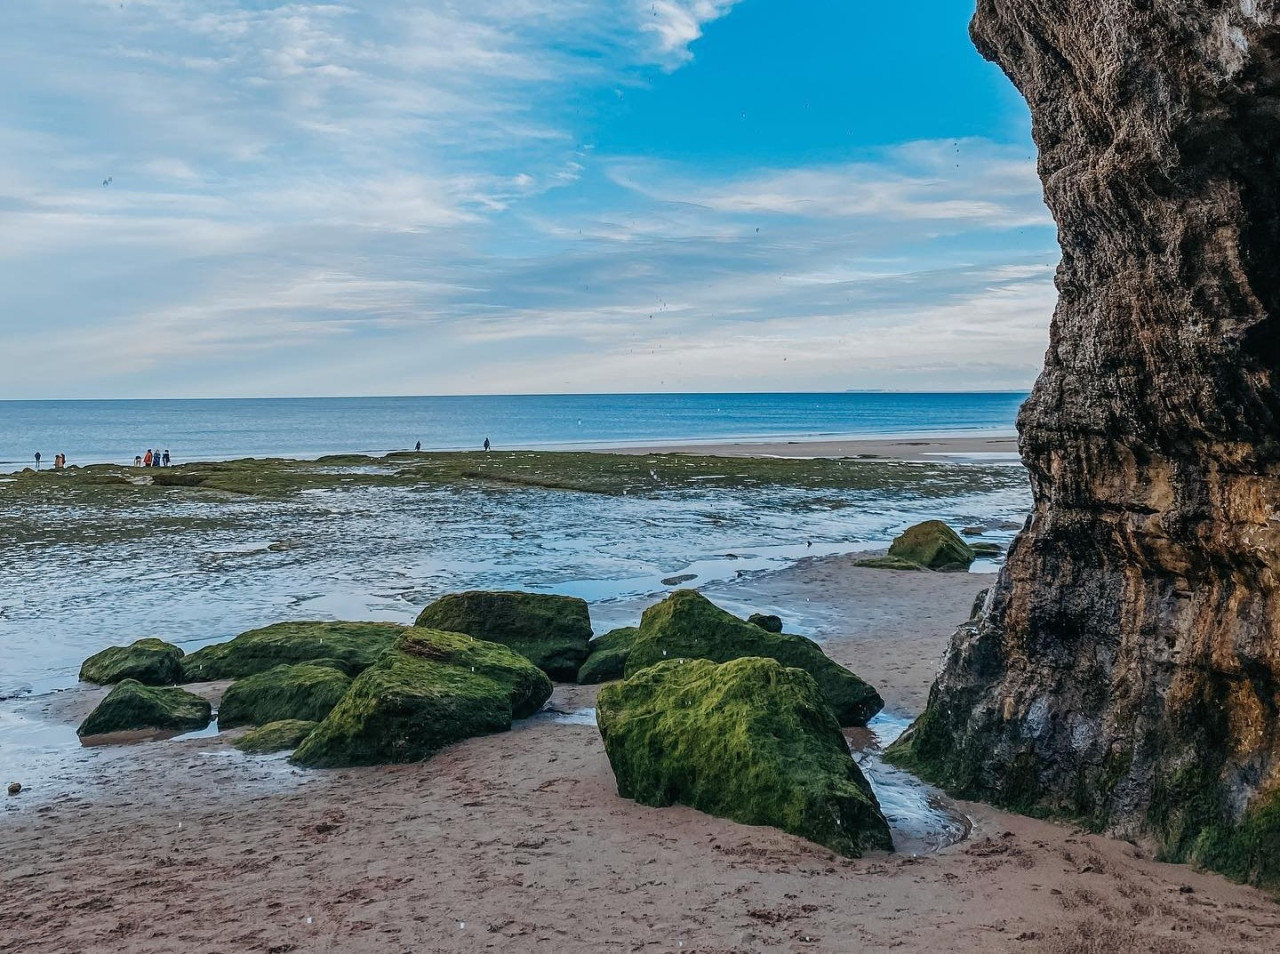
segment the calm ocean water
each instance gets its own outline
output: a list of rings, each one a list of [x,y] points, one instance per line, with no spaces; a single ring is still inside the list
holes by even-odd
[[[974,393],[696,394],[480,396],[458,397],[74,401],[0,401],[0,471],[28,466],[37,450],[50,462],[56,453],[66,453],[70,463],[129,462],[148,448],[169,448],[177,462],[251,456],[309,457],[332,453],[380,453],[412,447],[418,440],[428,450],[476,449],[487,436],[500,448],[562,447],[576,445],[718,440],[733,438],[814,438],[1011,430],[1025,392]]]

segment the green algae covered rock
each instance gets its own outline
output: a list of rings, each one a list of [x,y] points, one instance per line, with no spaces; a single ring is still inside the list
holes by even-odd
[[[822,690],[841,725],[862,726],[883,708],[883,701],[876,690],[853,673],[828,658],[817,643],[802,636],[771,633],[744,621],[717,607],[695,590],[680,590],[645,611],[637,637],[626,665],[626,676],[630,678],[644,668],[669,659],[702,658],[721,663],[744,657],[761,657],[774,659],[785,666],[802,669],[811,675]]]
[[[357,677],[343,698],[298,748],[291,761],[314,768],[423,761],[444,748],[468,737],[509,730],[513,720],[537,712],[551,695],[552,682],[526,658],[503,646],[453,632],[411,627],[380,660]]]
[[[104,685],[117,683],[125,679],[132,679],[146,685],[160,686],[171,685],[182,681],[182,668],[183,650],[158,638],[143,638],[129,645],[110,647],[86,659],[82,665],[79,676],[80,680]]]
[[[783,623],[780,617],[776,615],[771,615],[755,613],[748,617],[747,622],[751,624],[759,627],[770,633],[783,633]]]
[[[603,683],[623,678],[627,660],[639,631],[634,627],[624,627],[610,632],[591,641],[590,646],[590,655],[579,671],[577,681],[582,685]]]
[[[623,682],[604,687],[597,699],[597,719],[620,795],[659,808],[677,803],[745,824],[775,827],[856,858],[868,850],[893,850],[890,832],[871,789],[851,755],[840,728],[815,680],[807,673],[764,658],[742,658],[719,665],[706,660],[670,661],[643,669]]]
[[[237,680],[226,691],[219,706],[218,720],[221,729],[245,724],[262,725],[287,719],[316,722],[324,718],[341,699],[352,684],[352,679],[333,665],[306,663],[281,666]]]
[[[562,596],[513,592],[472,591],[444,596],[423,610],[414,625],[445,631],[464,633],[473,637],[507,646],[529,659],[555,681],[573,682],[589,653],[588,645],[592,632],[587,604],[584,600]]]
[[[151,687],[130,678],[119,682],[78,728],[77,734],[82,737],[134,730],[192,731],[204,728],[211,721],[212,707],[207,700],[176,687]]]
[[[197,682],[249,676],[275,667],[324,659],[336,661],[351,676],[357,675],[381,656],[406,629],[402,625],[376,622],[285,622],[246,632],[228,641],[203,648],[185,656],[182,661],[183,682]]]
[[[251,754],[267,754],[296,748],[317,726],[317,722],[298,720],[282,720],[269,723],[246,733],[232,743],[237,750]]]
[[[946,571],[963,571],[968,569],[975,559],[974,550],[944,522],[935,520],[925,522],[911,527],[893,541],[888,552],[889,557],[896,558],[918,564],[928,569]]]
[[[884,556],[859,559],[854,566],[865,568],[902,571],[913,571],[917,572],[926,571],[925,567],[915,562],[897,557]]]

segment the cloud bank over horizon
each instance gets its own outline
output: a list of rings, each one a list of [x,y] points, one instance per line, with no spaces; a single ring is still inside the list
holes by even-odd
[[[1019,389],[1034,380],[1046,344],[1057,252],[1022,114],[959,36],[937,36],[957,62],[957,105],[917,123],[852,69],[882,70],[812,48],[814,27],[779,0],[613,0],[315,3],[254,0],[50,0],[0,14],[0,206],[0,398],[492,393],[682,390]]]

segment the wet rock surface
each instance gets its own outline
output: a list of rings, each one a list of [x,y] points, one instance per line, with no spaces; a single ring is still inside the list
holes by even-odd
[[[178,687],[150,687],[129,678],[118,683],[77,729],[77,734],[83,738],[126,731],[151,729],[177,732],[201,729],[210,723],[212,710],[210,702]]]
[[[1030,103],[1046,199],[1059,227],[1064,258],[1057,277],[1060,296],[1044,370],[1020,417],[1021,447],[1036,497],[1032,519],[1012,548],[984,614],[956,633],[927,711],[892,756],[957,793],[1031,811],[1071,814],[1112,832],[1154,835],[1168,859],[1198,861],[1254,883],[1280,885],[1280,344],[1280,30],[1275,2],[1154,4],[1115,0],[981,0],[972,28],[979,50],[1001,65]]]
[[[127,646],[112,646],[86,659],[82,665],[79,675],[80,680],[102,685],[115,684],[126,678],[133,679],[146,685],[171,685],[182,681],[182,661],[185,651],[158,638],[142,638]]]

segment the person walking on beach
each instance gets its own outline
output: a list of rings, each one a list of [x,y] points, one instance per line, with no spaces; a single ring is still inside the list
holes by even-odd
[[[421,441],[417,441],[415,445],[415,452],[421,452],[422,446]]]
[[[143,466],[148,468],[152,466],[153,458],[152,449],[147,449],[143,459]]]
[[[162,465],[165,467],[169,467],[171,463],[171,459],[169,450],[165,449],[162,459]]]
[[[140,455],[136,456],[135,455],[134,464],[135,467],[141,467],[143,464],[143,458]]]
[[[491,442],[487,436],[484,440],[483,447],[485,452],[489,452],[491,448]]]
[[[41,452],[37,451],[34,456],[36,466],[36,470],[39,471],[42,457]]]

